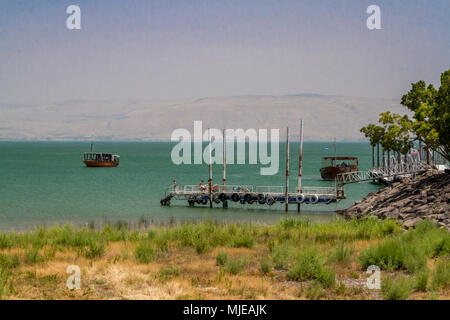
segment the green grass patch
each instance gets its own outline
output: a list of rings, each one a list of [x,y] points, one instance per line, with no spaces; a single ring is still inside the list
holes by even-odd
[[[424,270],[419,270],[414,276],[414,288],[416,291],[420,291],[424,292],[427,291],[428,284],[429,280],[429,272],[427,268],[422,269]]]
[[[248,266],[248,258],[246,257],[242,257],[238,258],[232,258],[228,259],[224,266],[224,271],[230,274],[235,275],[241,272],[247,268]]]
[[[444,259],[443,260],[439,260],[435,268],[432,273],[431,284],[434,289],[439,289],[448,288],[450,284],[450,260]]]
[[[325,267],[325,263],[323,258],[319,252],[316,248],[309,248],[300,254],[292,266],[288,270],[287,275],[288,279],[301,282],[308,280],[316,280],[322,285],[326,287],[331,287],[335,285],[335,272]]]
[[[408,298],[412,291],[412,285],[410,280],[404,277],[394,280],[390,278],[383,279],[381,285],[381,291],[382,295],[385,300],[403,300]]]
[[[148,263],[152,262],[155,258],[155,250],[151,243],[147,240],[142,240],[144,241],[139,242],[136,247],[134,251],[134,255],[135,259],[138,263]]]
[[[161,281],[166,281],[172,278],[180,275],[180,271],[178,268],[174,267],[169,267],[171,268],[163,268],[159,271],[158,276]]]
[[[216,257],[216,265],[219,266],[223,266],[225,265],[229,258],[228,252],[226,251],[220,250],[222,251],[219,251]]]
[[[331,262],[347,263],[349,262],[354,252],[354,248],[351,246],[347,246],[344,242],[340,242],[340,243],[336,249],[331,253],[330,258]]]
[[[428,257],[447,255],[449,254],[449,247],[447,244],[450,240],[450,235],[447,231],[439,229],[430,222],[425,221],[420,224],[415,229],[396,237],[390,237],[384,240],[378,245],[372,246],[362,252],[358,258],[364,269],[371,265],[376,265],[385,270],[406,270],[413,273],[426,267],[426,261]]]
[[[266,275],[271,271],[271,267],[270,260],[266,258],[262,258],[259,262],[259,269],[261,273],[261,274]]]

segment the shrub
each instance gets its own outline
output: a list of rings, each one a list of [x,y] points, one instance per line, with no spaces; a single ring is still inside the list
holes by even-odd
[[[262,274],[264,275],[268,274],[271,270],[271,266],[269,261],[267,260],[269,259],[261,259],[260,262],[260,268],[259,268]]]
[[[297,281],[316,280],[322,285],[326,287],[331,287],[335,285],[335,273],[331,270],[324,267],[324,261],[316,248],[310,248],[304,252],[300,254],[300,255],[295,262],[289,269],[287,275],[288,279]]]
[[[194,241],[194,246],[198,254],[202,254],[206,252],[209,249],[209,245],[207,240],[202,237],[200,237]]]
[[[224,267],[224,271],[231,274],[235,275],[239,273],[244,270],[247,266],[248,265],[248,261],[247,257],[242,257],[240,258],[232,259],[228,259]]]
[[[412,273],[416,272],[425,268],[427,257],[439,255],[447,255],[448,253],[450,234],[444,230],[440,230],[430,222],[424,221],[418,225],[415,229],[394,238],[389,238],[374,246],[369,247],[360,254],[359,259],[363,267],[366,268],[370,265],[378,265],[381,269],[392,270],[400,270],[405,269]]]
[[[306,251],[300,254],[300,255],[294,263],[288,270],[287,275],[290,280],[300,281],[311,280],[316,279],[318,273],[323,267],[324,263],[317,250],[315,249],[307,249]]]
[[[349,261],[354,251],[353,247],[347,247],[344,242],[341,242],[334,252],[332,253],[331,258],[332,261],[340,262],[344,262],[344,263]]]
[[[408,298],[411,292],[411,284],[409,280],[405,278],[401,278],[395,281],[391,278],[387,278],[382,281],[381,286],[381,292],[384,299],[389,300],[403,300]]]
[[[216,265],[219,266],[224,266],[228,260],[229,256],[228,257],[228,252],[224,251],[219,251],[216,257]]]
[[[335,286],[336,282],[335,272],[332,270],[327,268],[323,268],[319,271],[318,272],[316,277],[318,281],[326,288]]]
[[[274,263],[274,268],[277,270],[286,269],[288,265],[288,260],[290,256],[290,248],[286,246],[275,246],[272,251],[272,255],[271,256]]]
[[[159,271],[158,275],[160,279],[160,280],[164,281],[168,279],[179,275],[180,273],[179,269],[175,267],[170,267],[172,268],[164,268]]]
[[[17,268],[21,263],[19,255],[15,254],[11,255],[3,254],[0,253],[0,268],[3,269],[10,269]]]
[[[424,270],[419,271],[415,274],[414,281],[414,288],[415,290],[424,292],[427,290],[429,273],[428,269],[424,269]]]
[[[313,300],[316,300],[321,298],[325,296],[325,291],[321,285],[317,282],[314,282],[310,284],[305,291],[306,298]]]
[[[84,257],[91,259],[97,258],[103,256],[105,253],[105,243],[102,241],[90,241],[87,245],[82,248],[81,252]]]
[[[0,249],[8,249],[12,247],[13,243],[8,235],[4,233],[1,233],[0,236]]]
[[[24,255],[25,259],[24,259],[26,263],[34,263],[43,262],[44,260],[44,259],[40,253],[38,248],[33,246],[33,247],[26,250]]]
[[[9,283],[9,279],[11,275],[11,273],[10,269],[6,268],[0,268],[0,298],[2,298],[7,294],[8,290]]]
[[[153,247],[150,242],[146,241],[142,241],[137,244],[137,245],[134,251],[134,255],[137,262],[140,263],[149,263],[153,261],[155,257],[155,251]]]
[[[242,235],[236,236],[233,242],[233,247],[240,248],[238,247],[252,248],[254,245],[254,241],[253,237],[248,234],[244,233]]]
[[[433,288],[435,289],[439,289],[446,288],[449,286],[450,282],[450,261],[448,260],[440,260],[437,264],[435,269],[433,270],[431,282]]]

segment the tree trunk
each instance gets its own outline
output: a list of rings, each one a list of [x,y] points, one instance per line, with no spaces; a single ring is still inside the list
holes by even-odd
[[[377,145],[377,166],[379,169],[380,165],[380,148],[378,143]]]
[[[430,165],[430,158],[428,145],[425,146],[426,155],[426,159],[427,165]]]
[[[422,161],[422,143],[423,142],[419,141],[419,161]]]
[[[383,147],[382,152],[382,156],[383,168],[385,168],[386,164],[385,150]]]
[[[375,147],[376,146],[372,145],[372,167],[374,170],[375,166]]]
[[[390,159],[391,161],[390,156],[390,149],[388,149],[387,154],[388,158],[387,161],[387,165],[389,169],[390,167]]]

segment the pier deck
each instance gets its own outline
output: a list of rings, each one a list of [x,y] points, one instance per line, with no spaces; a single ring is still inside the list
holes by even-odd
[[[170,205],[170,200],[178,200],[187,201],[190,206],[197,204],[206,205],[210,200],[215,203],[238,202],[242,204],[251,204],[258,203],[262,205],[266,204],[270,206],[276,203],[285,203],[286,195],[285,188],[281,186],[263,186],[241,185],[228,185],[224,187],[217,185],[213,185],[210,193],[207,185],[202,191],[198,185],[187,185],[185,186],[178,186],[174,189],[173,187],[169,188],[165,197],[161,201],[161,205]],[[339,187],[303,187],[301,193],[288,193],[288,204],[329,204],[345,198],[344,189]]]

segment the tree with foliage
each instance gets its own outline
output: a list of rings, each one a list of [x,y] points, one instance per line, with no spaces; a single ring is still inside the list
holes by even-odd
[[[433,150],[450,162],[450,69],[441,74],[441,85],[437,91],[431,84],[427,86],[423,80],[413,84],[410,91],[402,97],[401,104],[405,106],[414,113],[411,125],[411,130],[415,136],[414,140],[424,142],[427,152],[427,159],[429,163],[429,154],[428,150]]]
[[[441,74],[441,85],[437,91],[432,84],[428,85],[422,80],[412,84],[412,88],[408,93],[402,96],[401,103],[403,105],[413,112],[412,119],[388,111],[380,114],[379,122],[383,125],[383,134],[381,135],[380,142],[384,150],[388,150],[388,157],[391,150],[404,155],[412,148],[415,142],[424,143],[427,155],[427,163],[429,163],[429,150],[435,151],[450,162],[450,69]],[[373,148],[375,124],[369,126],[361,128],[361,132],[365,133]]]
[[[383,127],[377,125],[371,124],[369,124],[369,125],[360,129],[360,132],[364,133],[366,138],[368,138],[370,142],[372,149],[372,166],[374,169],[375,165],[375,146],[377,146],[377,166],[379,166],[379,146],[382,140],[383,140],[384,132],[385,131]]]

